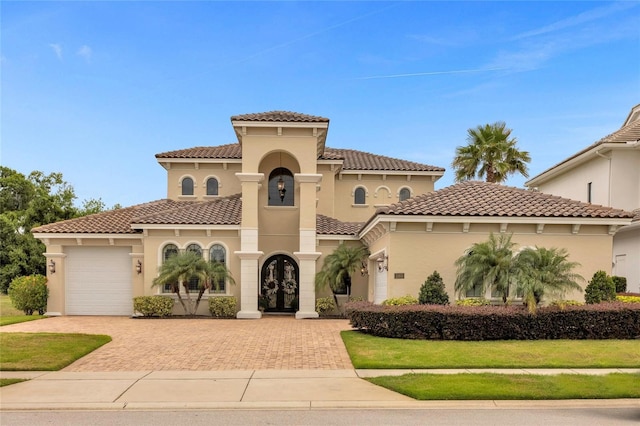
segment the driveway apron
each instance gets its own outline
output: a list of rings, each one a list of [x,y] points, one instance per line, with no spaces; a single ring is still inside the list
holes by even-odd
[[[266,316],[259,320],[183,319],[151,319],[120,317],[94,317],[68,316],[51,318],[1,327],[0,332],[40,332],[106,334],[112,337],[112,341],[62,370],[72,372],[190,370],[194,371],[217,370],[314,370],[334,370],[353,369],[339,332],[350,329],[348,321],[339,319],[297,320],[288,316]]]

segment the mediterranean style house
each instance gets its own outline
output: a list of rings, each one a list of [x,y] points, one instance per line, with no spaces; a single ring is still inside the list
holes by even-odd
[[[628,291],[640,293],[640,104],[633,107],[621,128],[538,175],[526,182],[526,186],[539,191],[590,203],[614,207],[634,212],[634,217],[632,223],[617,230],[613,238],[612,273],[618,276],[626,277]]]
[[[328,148],[325,144],[330,123],[327,118],[283,111],[231,116],[238,142],[214,147],[198,147],[156,154],[157,161],[166,171],[167,198],[129,207],[34,228],[34,235],[46,244],[49,292],[48,315],[133,315],[132,296],[170,294],[169,289],[152,285],[164,260],[181,250],[195,252],[207,259],[224,262],[237,284],[221,283],[219,289],[205,293],[205,298],[232,295],[239,299],[238,318],[261,318],[260,300],[266,301],[265,312],[290,312],[298,318],[314,318],[316,298],[331,295],[330,290],[315,290],[314,279],[324,260],[340,244],[368,246],[370,255],[352,281],[351,294],[378,303],[388,298],[418,294],[420,286],[435,269],[442,275],[449,293],[454,297],[455,262],[473,243],[486,240],[490,233],[511,233],[516,244],[567,248],[573,261],[581,262],[579,273],[588,278],[599,269],[609,271],[613,236],[620,227],[631,225],[632,213],[522,189],[480,182],[465,182],[436,191],[433,184],[446,172],[443,168],[347,149]],[[207,303],[202,303],[198,313],[207,314]],[[196,290],[198,281],[189,284]]]

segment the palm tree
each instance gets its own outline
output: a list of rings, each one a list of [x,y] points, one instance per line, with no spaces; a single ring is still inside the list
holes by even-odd
[[[506,303],[516,270],[514,262],[513,251],[515,244],[511,242],[511,235],[501,234],[497,237],[491,232],[488,241],[474,244],[465,254],[456,260],[457,274],[455,285],[455,290],[460,294],[464,294],[474,289],[479,289],[481,294],[485,294],[489,289],[494,290],[502,296],[502,301]]]
[[[468,129],[467,146],[460,146],[456,148],[456,155],[452,164],[455,171],[455,178],[457,182],[484,177],[487,182],[502,183],[512,174],[517,172],[528,178],[528,169],[526,164],[531,161],[528,151],[521,151],[516,148],[517,139],[511,136],[512,130],[507,128],[504,122],[495,123]]]
[[[184,309],[185,315],[194,315],[197,311],[200,302],[205,290],[210,289],[213,282],[217,289],[221,281],[229,279],[232,284],[234,282],[230,272],[225,265],[219,262],[214,262],[210,263],[205,260],[198,254],[191,252],[182,252],[167,259],[159,269],[159,276],[153,280],[153,286],[162,286],[169,285],[172,292],[176,294],[180,303]],[[198,296],[195,301],[191,301],[191,294],[189,290],[189,283],[192,278],[197,278],[199,283],[199,291]],[[187,299],[186,304],[182,297],[179,287],[182,287]]]
[[[530,312],[534,313],[538,305],[544,296],[561,297],[570,289],[583,290],[577,281],[584,281],[583,277],[573,272],[574,268],[580,265],[576,262],[567,261],[568,255],[566,249],[548,248],[534,248],[525,248],[518,253],[515,260],[517,265],[518,293],[522,294],[524,301]]]
[[[337,299],[335,293],[346,287],[347,294],[350,294],[351,280],[351,275],[355,273],[361,267],[364,260],[369,254],[368,250],[365,246],[350,247],[342,243],[330,254],[325,257],[323,265],[321,269],[316,275],[315,279],[316,289],[320,290],[329,286],[334,293],[334,297],[337,305]]]

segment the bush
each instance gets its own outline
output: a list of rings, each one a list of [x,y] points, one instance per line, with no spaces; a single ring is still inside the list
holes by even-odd
[[[614,276],[611,277],[614,283],[616,293],[625,293],[627,289],[627,281],[626,277]]]
[[[355,328],[377,336],[393,338],[445,340],[532,340],[557,339],[640,339],[640,304],[614,303],[577,306],[565,306],[564,310],[556,307],[544,307],[537,310],[536,314],[532,314],[523,306],[483,306],[471,307],[428,305],[402,306],[384,306],[362,303],[350,305],[346,311],[351,324]]]
[[[42,275],[20,276],[12,280],[9,286],[8,293],[14,307],[19,310],[23,311],[27,315],[33,315],[34,312],[38,312],[41,316],[46,312],[48,293],[49,291],[46,285],[47,281],[46,277]]]
[[[334,311],[336,309],[336,305],[332,297],[325,297],[323,298],[318,298],[316,301],[316,310],[321,316],[326,315],[330,312]]]
[[[550,306],[560,308],[560,309],[564,309],[568,306],[583,306],[584,304],[585,303],[573,300],[555,300],[550,303]]]
[[[420,304],[428,304],[449,305],[449,297],[445,290],[445,286],[441,277],[437,271],[434,271],[423,284],[420,289],[418,299]]]
[[[212,316],[218,318],[234,318],[237,312],[237,298],[233,296],[221,296],[217,297],[209,297],[209,310]]]
[[[466,298],[464,299],[456,300],[455,304],[457,305],[455,306],[486,306],[491,304],[492,303],[488,300],[484,298]]]
[[[387,306],[396,306],[411,305],[415,305],[419,303],[418,301],[419,300],[414,297],[410,295],[407,295],[402,297],[392,298],[387,299],[382,302],[382,305]]]
[[[615,290],[615,285],[611,277],[606,274],[606,272],[600,270],[596,272],[585,289],[585,302],[588,304],[595,304],[603,302],[610,302],[615,300],[616,293]]]
[[[141,296],[133,298],[134,312],[138,312],[146,317],[166,317],[171,316],[174,304],[174,299],[169,296],[153,295],[155,296]]]
[[[640,296],[630,295],[617,295],[615,300],[624,303],[640,303]]]

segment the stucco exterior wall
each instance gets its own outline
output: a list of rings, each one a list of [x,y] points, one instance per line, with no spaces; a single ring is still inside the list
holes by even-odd
[[[227,196],[237,194],[241,192],[241,185],[235,173],[240,172],[242,165],[238,162],[210,163],[180,162],[178,163],[171,163],[170,167],[167,171],[167,198],[175,200],[205,200],[214,197],[206,195],[206,182],[209,177],[213,177],[217,178],[219,185],[219,191],[218,196]],[[191,177],[194,181],[194,196],[183,196],[181,183],[183,178],[187,176]]]
[[[611,206],[629,211],[640,208],[640,150],[616,150],[611,153],[612,160],[611,179]]]
[[[613,273],[616,275],[627,277],[627,291],[632,292],[640,293],[640,224],[636,223],[633,227],[623,228],[614,236],[613,255]]]

